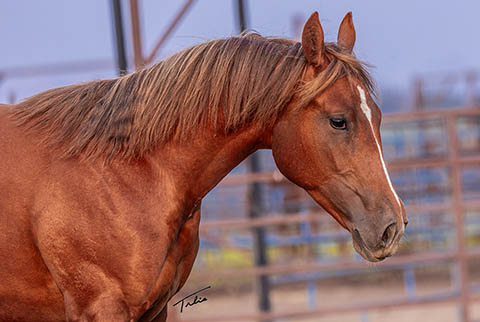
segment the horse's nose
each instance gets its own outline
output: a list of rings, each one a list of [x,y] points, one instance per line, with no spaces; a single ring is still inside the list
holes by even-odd
[[[388,248],[392,243],[396,236],[397,228],[397,226],[395,222],[390,224],[389,224],[384,231],[382,236],[381,239],[382,242],[381,243],[384,248]]]
[[[379,246],[376,251],[373,252],[374,257],[378,260],[383,260],[387,257],[391,256],[392,254],[392,246],[397,236],[397,226],[396,222],[393,222],[386,227],[381,237],[381,241],[378,244]]]
[[[398,247],[398,243],[403,233],[403,227],[400,227],[397,219],[392,218],[393,216],[384,215],[379,220],[383,221],[385,224],[381,225],[370,222],[367,226],[365,222],[362,222],[363,226],[354,227],[352,231],[352,235],[355,249],[368,260],[376,262],[384,259],[392,255]]]

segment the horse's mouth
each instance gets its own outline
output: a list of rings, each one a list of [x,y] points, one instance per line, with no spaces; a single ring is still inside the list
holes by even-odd
[[[379,262],[385,259],[387,257],[382,257],[378,258],[374,256],[372,252],[366,247],[358,231],[359,230],[354,229],[352,232],[352,236],[353,244],[355,251],[359,254],[366,260],[372,262]]]
[[[403,231],[397,234],[394,239],[392,243],[386,249],[382,249],[377,251],[372,251],[367,247],[362,239],[360,234],[357,229],[353,229],[351,233],[352,233],[352,237],[354,249],[366,260],[372,262],[380,262],[391,256],[395,253],[398,248],[399,242],[403,234]]]

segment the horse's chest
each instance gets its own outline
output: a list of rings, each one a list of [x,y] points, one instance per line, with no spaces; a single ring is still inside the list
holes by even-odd
[[[196,257],[198,251],[199,241],[198,233],[200,217],[200,207],[197,207],[192,213],[184,224],[180,228],[176,239],[171,242],[168,253],[162,266],[161,271],[155,283],[155,287],[149,297],[150,308],[142,317],[141,321],[148,321],[162,311],[171,297],[177,293],[179,289],[183,286],[189,275]]]

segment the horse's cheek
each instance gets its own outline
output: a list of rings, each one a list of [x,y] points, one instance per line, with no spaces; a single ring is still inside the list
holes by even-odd
[[[290,180],[298,185],[303,186],[304,176],[299,169],[304,168],[303,162],[301,161],[305,155],[305,148],[302,144],[300,134],[297,128],[289,126],[288,122],[281,122],[276,126],[272,140],[272,153],[276,164],[281,173]]]

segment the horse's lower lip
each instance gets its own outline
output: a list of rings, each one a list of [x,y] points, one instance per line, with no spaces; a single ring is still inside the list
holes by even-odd
[[[377,262],[381,261],[381,260],[372,255],[362,244],[360,244],[354,240],[354,247],[358,254],[359,254],[366,260],[372,262]]]
[[[352,230],[352,238],[354,243],[354,247],[359,254],[366,260],[372,262],[377,262],[381,259],[377,259],[365,246],[363,242],[357,229]]]

